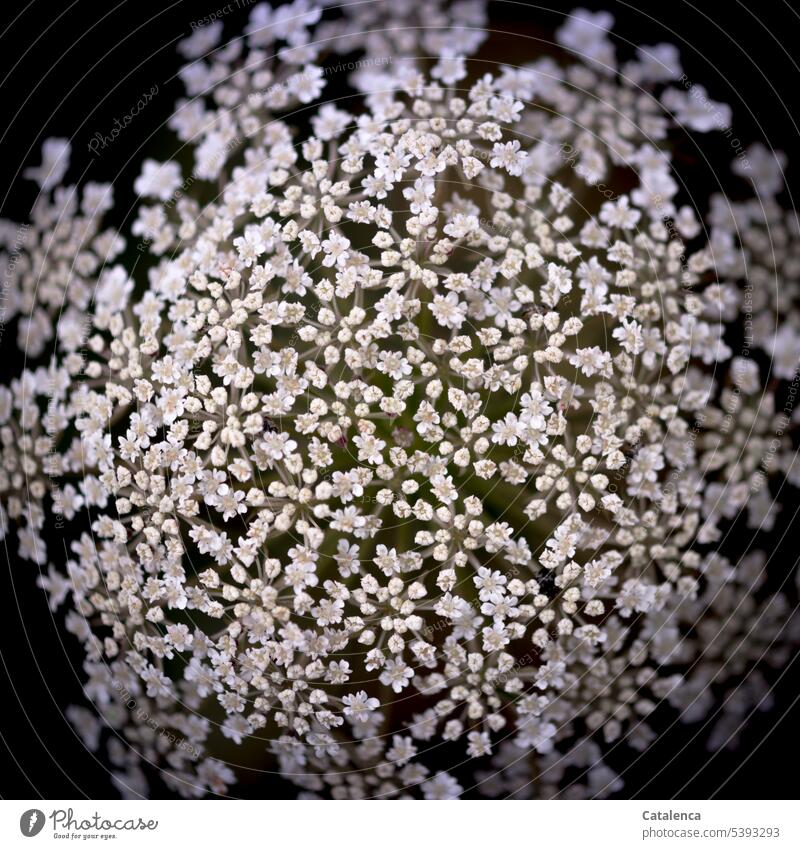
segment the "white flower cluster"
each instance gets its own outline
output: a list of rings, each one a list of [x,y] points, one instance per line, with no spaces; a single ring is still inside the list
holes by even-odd
[[[751,528],[770,528],[776,510],[768,480],[779,473],[797,482],[791,431],[798,418],[764,392],[755,349],[772,358],[773,377],[791,383],[799,361],[797,229],[778,205],[780,160],[755,153],[757,200],[739,204],[715,198],[708,237],[690,206],[681,205],[667,138],[677,120],[700,133],[712,128],[674,81],[682,74],[673,48],[659,44],[617,69],[608,16],[575,12],[558,35],[578,59],[562,66],[549,57],[475,78],[465,57],[482,43],[483,10],[477,3],[436,4],[421,30],[411,1],[345,6],[348,17],[328,21],[320,7],[298,0],[289,7],[254,9],[247,38],[219,48],[222,23],[199,29],[182,47],[187,95],[170,123],[181,141],[194,147],[195,170],[187,176],[176,162],[145,161],[135,189],[143,197],[131,233],[149,262],[135,280],[120,259],[125,241],[98,223],[112,202],[109,187],[52,189],[51,166],[40,168],[43,191],[23,253],[13,261],[21,343],[33,356],[53,347],[51,360],[0,390],[3,522],[18,521],[21,556],[46,564],[44,503],[59,520],[89,515],[64,571],[52,565],[41,580],[55,609],[70,599],[66,624],[86,647],[87,694],[103,719],[76,708],[72,718],[95,747],[106,725],[119,786],[128,794],[146,793],[145,770],[155,764],[169,787],[186,796],[226,792],[234,783],[238,746],[318,796],[453,798],[475,783],[482,794],[604,795],[621,786],[603,754],[619,740],[642,750],[654,739],[647,719],[665,699],[690,719],[704,714],[718,687],[782,656],[770,643],[789,644],[785,595],[758,591],[767,576],[762,554],[728,560],[721,549],[729,523],[744,511]],[[319,99],[324,81],[318,44],[393,60],[357,71],[360,104],[326,102],[309,110],[303,130],[278,114]],[[753,314],[748,348],[735,354],[728,329]],[[731,722],[759,699],[738,686]],[[203,205],[192,186],[211,180],[220,190]],[[441,770],[442,750],[457,768]],[[11,252],[15,227],[2,231]]]

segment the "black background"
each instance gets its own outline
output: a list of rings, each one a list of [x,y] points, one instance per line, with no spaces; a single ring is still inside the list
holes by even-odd
[[[108,181],[130,186],[150,135],[163,126],[181,89],[173,77],[180,64],[173,43],[189,33],[190,22],[217,10],[225,2],[126,2],[99,4],[94,0],[19,3],[3,0],[0,27],[0,216],[23,222],[36,192],[32,184],[19,180],[23,166],[38,162],[41,141],[51,135],[74,139],[72,177]],[[788,4],[778,0],[755,4],[706,2],[695,5],[677,0],[669,3],[545,3],[530,9],[525,3],[491,3],[493,35],[481,55],[510,62],[524,61],[521,42],[533,53],[537,38],[546,38],[564,12],[577,5],[614,12],[616,36],[637,45],[671,41],[679,47],[688,79],[704,84],[713,98],[733,106],[735,132],[745,143],[764,138],[796,159],[800,151],[797,126],[790,111],[800,84],[800,72],[791,57],[800,37],[800,19]],[[7,550],[2,558],[0,596],[0,795],[6,798],[112,798],[106,767],[86,751],[61,713],[67,705],[82,702],[80,679],[81,651],[77,641],[59,631],[60,617],[51,618],[43,592],[35,587],[36,566],[14,561]],[[740,750],[710,758],[694,728],[681,728],[661,738],[627,773],[622,796],[706,798],[715,793],[726,798],[783,798],[797,793],[782,767],[795,763],[799,753],[797,729],[800,675],[792,667],[776,691],[776,708],[750,721]],[[105,133],[156,83],[159,93],[136,119],[135,131],[121,133],[112,148],[96,159],[85,148],[95,132]],[[788,572],[797,556],[797,536],[791,525],[796,505],[787,505],[780,525],[789,531],[775,558],[780,572]],[[266,781],[247,789],[247,795],[267,798],[285,794],[285,787]],[[3,350],[0,372],[7,370],[15,355]],[[716,174],[699,175],[710,191],[716,188]],[[134,196],[116,193],[122,209],[129,208]],[[732,157],[724,142],[717,142],[721,162]]]

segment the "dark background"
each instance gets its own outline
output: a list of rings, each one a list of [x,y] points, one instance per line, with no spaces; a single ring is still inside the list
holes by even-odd
[[[151,134],[158,133],[182,90],[173,77],[180,64],[174,41],[190,33],[190,23],[225,5],[225,1],[156,3],[127,0],[100,5],[94,0],[25,3],[3,0],[0,16],[0,163],[0,217],[24,221],[35,195],[33,184],[19,180],[22,167],[39,161],[40,142],[51,135],[73,138],[73,163],[69,177],[111,181],[121,186],[132,184],[143,150],[153,151]],[[800,147],[790,105],[797,96],[800,71],[792,59],[800,34],[800,18],[784,0],[750,4],[712,0],[694,5],[679,0],[669,3],[578,3],[491,3],[493,36],[480,54],[490,60],[521,62],[536,50],[536,38],[546,38],[565,12],[577,5],[614,12],[616,37],[634,44],[674,43],[680,48],[685,72],[692,81],[704,84],[712,97],[732,105],[735,131],[745,144],[764,139],[796,160]],[[87,752],[61,713],[67,705],[82,702],[80,679],[81,650],[76,640],[60,631],[61,618],[50,616],[44,593],[35,586],[36,566],[15,561],[6,550],[0,566],[0,796],[7,798],[113,798],[106,766]],[[800,688],[799,664],[792,664],[775,692],[775,708],[749,721],[740,750],[710,758],[694,728],[680,728],[665,735],[626,772],[622,796],[706,798],[716,793],[725,798],[782,798],[797,792],[779,767],[793,763],[800,752],[796,730],[800,714],[796,701]],[[95,159],[85,147],[95,132],[107,133],[154,84],[159,94],[103,155]],[[778,525],[788,533],[773,559],[780,574],[790,571],[797,554],[794,504],[788,504]],[[722,163],[733,157],[724,141],[703,138],[704,153]],[[248,795],[267,798],[285,794],[285,787],[266,781],[247,790]],[[716,189],[717,174],[699,173],[700,194]],[[13,351],[0,350],[0,375],[16,366]],[[129,209],[134,195],[117,190],[118,209]],[[225,18],[226,27],[247,15],[233,13]],[[611,762],[619,770],[627,764]]]

